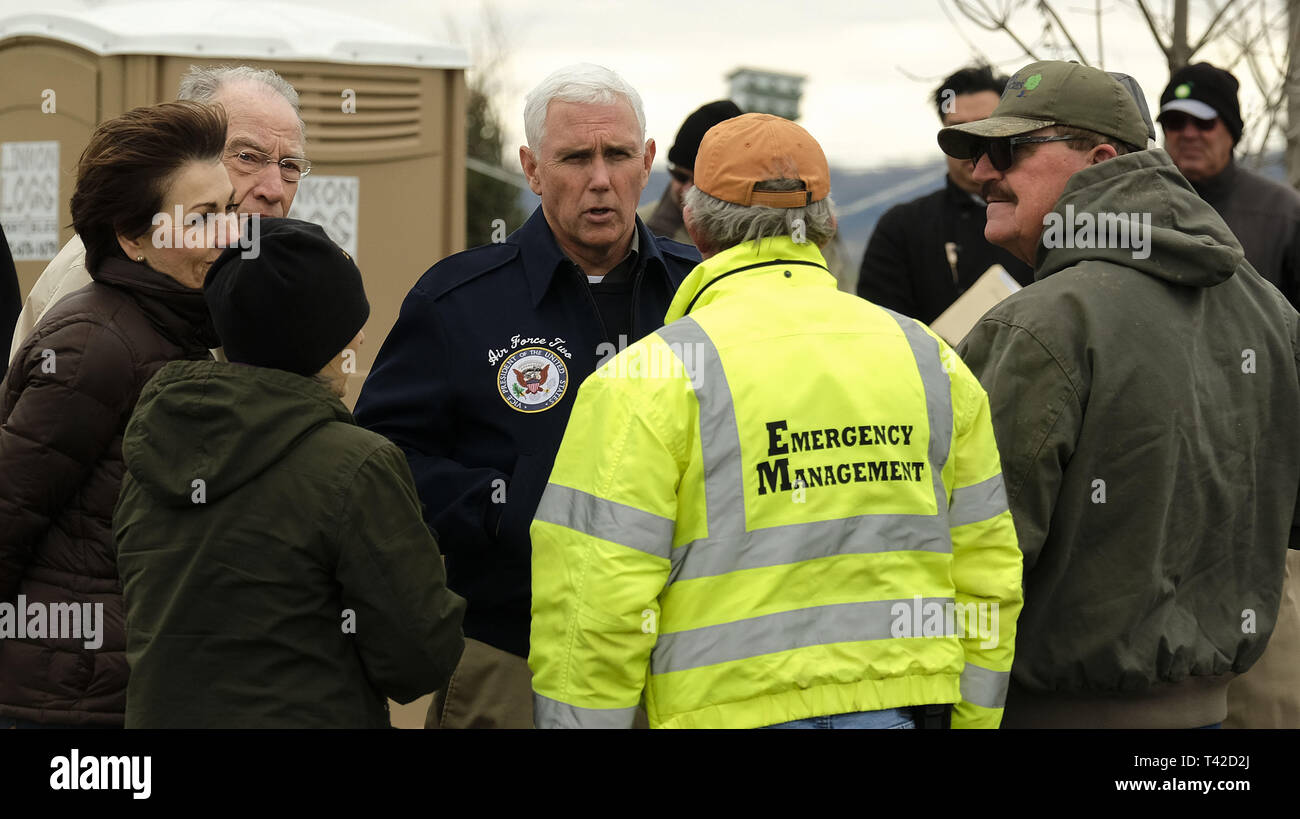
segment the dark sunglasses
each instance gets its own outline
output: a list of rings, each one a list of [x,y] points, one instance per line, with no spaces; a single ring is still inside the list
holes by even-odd
[[[680,184],[687,184],[693,182],[693,174],[689,171],[674,166],[670,166],[668,170],[670,176]]]
[[[987,154],[993,167],[1000,172],[1004,172],[1010,169],[1015,161],[1013,152],[1015,145],[1036,144],[1053,142],[1077,140],[1079,136],[1059,135],[1058,136],[1016,137],[984,140],[976,144],[975,149],[970,159],[973,168],[977,164],[980,158]]]
[[[1159,120],[1163,128],[1168,131],[1182,131],[1190,121],[1198,130],[1204,132],[1212,130],[1217,122],[1217,118],[1207,120],[1182,112],[1168,112],[1161,116]]]

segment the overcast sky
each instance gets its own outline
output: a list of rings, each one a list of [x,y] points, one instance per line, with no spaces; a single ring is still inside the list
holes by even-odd
[[[943,77],[981,52],[1008,73],[1031,61],[1007,35],[985,31],[954,13],[955,26],[937,0],[644,0],[492,0],[508,47],[499,102],[511,144],[522,142],[522,96],[551,70],[574,61],[591,61],[613,68],[638,89],[644,100],[649,135],[657,139],[661,166],[682,119],[701,104],[727,95],[726,74],[741,65],[805,75],[801,123],[821,142],[833,164],[853,168],[937,158],[937,118],[927,98]],[[480,59],[484,13],[483,4],[429,0],[282,0],[311,14],[314,7],[352,14],[364,9],[365,18],[440,42],[459,42]],[[1142,84],[1153,110],[1167,78],[1166,64],[1134,4],[1126,0],[1104,0],[1102,32],[1106,69],[1131,73]],[[1054,5],[1091,63],[1097,59],[1096,0],[1061,0]],[[0,12],[120,6],[118,0],[0,0]],[[226,0],[232,25],[249,26],[266,14],[266,3]],[[1041,43],[1042,21],[1029,2],[1012,24],[1031,45]],[[1244,114],[1261,105],[1242,67]],[[1209,48],[1196,56],[1221,64],[1235,53],[1226,48]],[[1194,37],[1205,27],[1205,3],[1192,0]],[[1041,58],[1073,58],[1073,53],[1042,47]],[[1008,0],[985,0],[994,7]]]

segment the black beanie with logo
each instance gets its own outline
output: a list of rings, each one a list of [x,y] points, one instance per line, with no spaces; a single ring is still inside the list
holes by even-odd
[[[350,256],[333,242],[319,225],[292,218],[252,218],[244,225],[245,247],[228,247],[207,272],[203,290],[219,338],[229,361],[284,370],[306,376],[315,375],[348,345],[368,319],[370,307],[364,291],[362,275]]]
[[[1233,138],[1234,144],[1239,141],[1243,131],[1243,127],[1238,98],[1239,83],[1231,73],[1205,62],[1201,62],[1183,67],[1174,72],[1160,99],[1161,115],[1167,110],[1183,110],[1179,105],[1179,101],[1188,100],[1204,103],[1216,112]]]

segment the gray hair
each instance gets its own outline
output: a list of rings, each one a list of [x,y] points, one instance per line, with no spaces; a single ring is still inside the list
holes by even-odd
[[[604,67],[588,63],[581,63],[562,68],[549,75],[527,95],[524,110],[525,133],[528,147],[536,152],[544,137],[545,120],[549,105],[554,100],[574,103],[607,105],[616,103],[621,98],[629,104],[635,113],[640,130],[640,139],[644,144],[646,120],[640,95],[616,73]]]
[[[746,206],[723,201],[693,187],[685,193],[684,205],[692,210],[692,223],[709,247],[721,251],[749,241],[778,236],[791,236],[800,230],[807,241],[821,247],[833,238],[836,228],[834,204],[829,196],[803,207],[777,208],[758,205]],[[781,178],[756,183],[754,190],[787,191],[804,189],[802,180]]]
[[[241,83],[253,83],[278,94],[288,102],[297,116],[304,141],[306,136],[305,124],[300,111],[299,95],[292,85],[272,69],[247,66],[210,66],[206,67],[191,65],[189,70],[181,77],[177,100],[190,100],[205,104],[212,104],[221,89],[228,84]]]

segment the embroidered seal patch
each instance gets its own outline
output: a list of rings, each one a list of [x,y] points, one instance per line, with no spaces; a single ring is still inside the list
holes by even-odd
[[[528,347],[512,353],[501,363],[497,378],[499,391],[504,400],[513,408],[521,412],[537,412],[546,410],[557,404],[566,391],[568,379],[567,370],[562,359],[550,350],[542,347]]]

